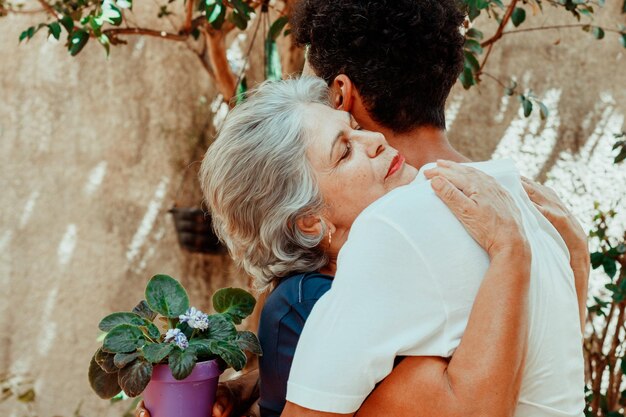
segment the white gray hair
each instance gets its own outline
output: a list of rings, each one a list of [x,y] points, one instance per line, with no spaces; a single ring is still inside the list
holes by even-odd
[[[321,214],[324,204],[312,169],[306,157],[308,136],[303,122],[312,103],[330,105],[328,87],[322,79],[311,77],[263,83],[228,114],[214,142],[209,148],[204,158],[200,172],[200,178],[204,195],[210,210],[215,231],[228,248],[233,259],[254,277],[256,289],[263,290],[280,278],[294,273],[317,270],[328,262],[319,245],[326,231],[324,225],[322,234],[318,236],[303,233],[296,225],[296,220],[302,216]]]

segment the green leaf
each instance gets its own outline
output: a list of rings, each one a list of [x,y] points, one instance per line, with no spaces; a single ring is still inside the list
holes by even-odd
[[[174,348],[174,344],[170,343],[154,343],[152,344],[147,344],[142,348],[143,354],[146,360],[152,363],[157,364],[161,362]]]
[[[89,39],[89,35],[86,31],[82,29],[78,29],[71,34],[69,38],[69,43],[68,50],[72,56],[76,56],[84,47],[87,43]]]
[[[120,10],[114,3],[112,0],[104,0],[102,3],[101,10],[100,14],[94,19],[97,22],[98,26],[102,26],[104,22],[106,22],[116,26],[120,25],[122,22],[122,14]]]
[[[127,312],[116,312],[118,313],[113,313],[107,316],[101,320],[98,326],[101,331],[108,332],[116,326],[122,324],[128,324],[136,326],[144,325],[144,320],[136,314]]]
[[[156,319],[157,313],[152,310],[149,306],[145,300],[142,300],[138,305],[133,308],[132,313],[134,313],[141,317],[146,319],[150,321],[153,321],[155,317]]]
[[[116,373],[118,370],[114,363],[114,354],[103,351],[100,347],[97,351],[94,356],[95,360],[102,369],[104,371],[108,373]]]
[[[269,30],[267,39],[272,41],[276,41],[280,35],[280,34],[285,26],[288,22],[288,17],[286,16],[281,16],[273,22]]]
[[[164,275],[154,275],[147,285],[145,293],[147,302],[150,308],[165,317],[172,318],[176,318],[184,313],[189,307],[189,299],[185,290],[179,282],[170,276]]]
[[[251,294],[244,290],[239,288],[223,288],[214,293],[212,300],[213,308],[219,313],[221,313],[231,318],[235,324],[240,324],[242,320],[248,316],[253,312],[256,302],[255,298]]]
[[[593,269],[595,269],[599,267],[604,261],[604,254],[601,252],[595,252],[590,254],[590,261]]]
[[[466,0],[464,2],[467,6],[467,10],[468,16],[472,22],[474,20],[481,14],[479,4],[478,5],[479,0]],[[481,4],[482,6],[482,2],[481,0]]]
[[[224,5],[222,0],[206,0],[205,5],[205,13],[207,20],[215,29],[220,29],[225,19],[226,11],[226,7]]]
[[[119,369],[124,367],[139,357],[140,357],[140,353],[138,352],[134,352],[132,353],[118,353],[114,355],[114,363],[115,367]]]
[[[193,350],[188,349],[183,351],[176,347],[169,355],[169,367],[175,379],[180,380],[184,379],[191,374],[195,365],[197,359]]]
[[[242,370],[248,360],[245,354],[236,344],[222,341],[213,341],[213,349],[226,363],[237,371]]]
[[[259,341],[257,337],[253,332],[247,331],[241,331],[237,333],[236,344],[240,349],[249,351],[254,354],[262,355],[262,350]]]
[[[539,104],[540,110],[540,116],[542,120],[546,120],[549,115],[549,111],[547,107],[543,102],[539,101],[537,103]]]
[[[513,11],[511,16],[511,20],[515,27],[517,27],[525,21],[526,17],[526,11],[522,8],[516,7]]]
[[[610,278],[614,277],[617,271],[616,261],[614,259],[607,257],[605,257],[602,265],[605,272]]]
[[[235,11],[232,11],[228,16],[228,20],[241,30],[245,30],[247,27],[248,21],[241,15]]]
[[[465,49],[477,55],[482,54],[483,50],[483,49],[478,41],[471,39],[466,39],[465,42],[465,46],[464,44]]]
[[[599,40],[604,38],[605,34],[604,30],[602,28],[595,26],[592,29],[592,34],[595,38]]]
[[[151,339],[158,340],[160,339],[161,334],[157,326],[151,322],[145,319],[144,318],[144,323],[140,326],[139,326],[142,330],[145,329]]]
[[[34,36],[39,29],[40,29],[42,25],[37,26],[39,27],[32,26],[27,29],[20,34],[19,38],[19,42],[20,42],[25,39],[29,40],[34,37]]]
[[[69,34],[70,33],[72,32],[74,27],[74,22],[70,16],[66,15],[64,15],[59,21],[65,28]]]
[[[209,325],[208,329],[205,333],[203,338],[207,339],[220,340],[232,340],[236,337],[237,333],[235,326],[231,321],[229,316],[225,316],[221,314],[214,314],[208,316],[208,321]]]
[[[247,81],[246,77],[243,77],[237,87],[236,96],[236,105],[238,105],[244,102],[246,98],[246,93],[248,89],[247,85]]]
[[[52,35],[56,40],[60,40],[61,28],[59,22],[54,22],[48,25],[49,31],[49,36]]]
[[[524,114],[525,117],[529,117],[532,112],[533,107],[532,103],[527,97],[523,95],[519,95],[518,98],[522,106]]]
[[[265,70],[266,80],[272,80],[277,81],[282,79],[282,70],[278,48],[276,42],[268,40],[265,43],[266,66]]]
[[[136,397],[142,393],[150,381],[152,375],[153,367],[151,363],[138,359],[129,365],[119,370],[118,383],[125,393],[130,397]]]
[[[254,10],[246,3],[242,0],[229,0],[229,2],[234,8],[246,21],[250,19],[250,15]]]
[[[202,339],[194,338],[189,341],[189,345],[188,349],[192,349],[193,352],[199,357],[205,357],[217,355],[214,351],[212,346],[215,341],[207,339]]]
[[[128,353],[133,352],[137,349],[145,345],[146,340],[142,332],[139,327],[127,324],[122,324],[113,328],[106,336],[103,342],[104,349],[112,353]]]
[[[121,389],[118,383],[118,373],[107,373],[99,366],[94,357],[92,357],[89,368],[88,376],[91,387],[98,396],[103,399],[110,399],[119,393]]]
[[[476,83],[473,76],[472,70],[466,66],[459,76],[459,80],[464,88],[467,90],[468,89],[473,85],[477,84]]]
[[[470,28],[465,34],[467,38],[472,38],[480,41],[481,40],[485,37],[484,36],[483,32],[474,28]]]
[[[464,51],[464,58],[465,56],[464,64],[466,67],[471,69],[474,74],[479,71],[480,67],[480,65],[477,59],[473,53],[466,51]]]

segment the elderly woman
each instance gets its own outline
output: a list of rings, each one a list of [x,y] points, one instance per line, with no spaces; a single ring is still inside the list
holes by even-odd
[[[380,133],[363,131],[348,114],[329,108],[329,93],[324,82],[313,77],[266,84],[230,113],[203,162],[201,173],[203,188],[219,237],[225,242],[234,260],[253,276],[258,289],[272,289],[262,313],[259,334],[265,355],[260,359],[261,415],[352,415],[358,407],[360,415],[461,415],[503,416],[515,413],[521,386],[527,403],[550,403],[541,392],[523,391],[526,380],[543,357],[534,355],[531,372],[525,371],[524,363],[529,343],[557,343],[547,338],[539,338],[528,310],[532,270],[543,267],[531,266],[535,239],[526,237],[529,226],[540,227],[520,195],[513,197],[491,177],[475,169],[443,161],[435,168],[422,172],[406,164]],[[472,239],[484,250],[468,262],[467,309],[458,309],[458,318],[448,317],[428,335],[412,334],[393,310],[405,311],[403,294],[395,279],[421,281],[419,269],[411,270],[414,259],[397,260],[392,251],[402,252],[403,241],[388,242],[371,213],[384,210],[390,201],[412,192],[418,180],[426,182],[424,175],[432,179],[432,188],[472,237],[460,238],[474,254]],[[367,392],[363,397],[349,399],[350,405],[328,405],[323,388],[307,398],[306,379],[326,381],[332,390],[344,390],[330,378],[344,381],[361,362],[360,374]],[[356,323],[355,314],[370,317],[367,310],[378,311],[377,304],[389,306],[389,298],[395,306],[370,323],[375,332],[370,346],[355,345],[350,339],[360,340],[364,331],[348,327],[341,329],[349,338],[336,334],[343,320]],[[572,281],[561,285],[568,290],[563,302],[571,322],[557,323],[568,329],[571,344],[581,343],[576,297]],[[296,356],[312,358],[313,367],[298,365],[295,384],[291,360],[306,320],[307,326]],[[493,174],[518,194],[519,182],[508,168]],[[420,346],[435,346],[450,329],[458,332],[458,339],[447,340],[446,351],[420,350]],[[538,202],[553,209],[562,208],[542,190],[528,184]],[[409,224],[433,214],[420,212],[418,205],[400,214]],[[564,223],[558,229],[566,240],[581,239],[576,225]],[[369,280],[370,271],[356,264],[371,265],[371,258],[380,258],[376,267],[379,283]],[[327,340],[319,327],[337,312]],[[227,416],[230,405],[219,403],[212,415]],[[581,394],[569,390],[562,395],[575,404]],[[373,297],[361,288],[370,285],[378,289],[380,297]],[[556,377],[572,378],[567,370],[553,369]],[[309,313],[318,318],[307,335]],[[472,276],[475,263],[481,264],[479,279]],[[325,352],[322,361],[310,353],[313,349]],[[291,394],[284,411],[288,376]],[[362,385],[360,380],[347,378],[350,386]],[[394,358],[408,356],[393,368]],[[427,315],[407,320],[428,321]],[[410,295],[419,299],[423,287]],[[441,282],[458,278],[439,276]],[[449,239],[456,239],[459,231],[455,229]],[[409,227],[399,235],[414,233]],[[554,415],[541,411],[532,415]],[[373,394],[365,398],[380,380]],[[395,333],[407,336],[396,340]],[[443,205],[436,210],[448,212]],[[328,370],[324,358],[332,364]],[[579,370],[576,364],[573,379]]]
[[[261,317],[259,333],[265,352],[260,364],[262,414],[268,416],[281,414],[290,370],[288,400],[294,399],[300,406],[289,403],[283,415],[319,415],[309,409],[351,415],[379,381],[392,373],[375,391],[406,392],[393,373],[412,375],[412,399],[423,415],[454,415],[463,409],[464,415],[510,415],[516,408],[521,383],[523,399],[522,409],[535,415],[551,415],[551,406],[558,415],[579,415],[582,410],[582,366],[576,294],[561,240],[544,224],[524,194],[517,175],[505,166],[491,172],[514,193],[515,202],[494,180],[467,167],[448,163],[425,173],[433,179],[432,187],[486,253],[483,266],[472,269],[478,260],[467,259],[467,279],[474,282],[461,290],[476,297],[474,306],[442,318],[432,311],[432,321],[442,321],[429,336],[411,334],[407,329],[420,333],[411,322],[428,321],[427,313],[405,320],[397,315],[415,294],[405,298],[395,279],[421,281],[420,270],[410,271],[415,260],[395,256],[416,241],[412,236],[404,246],[402,234],[421,233],[408,227],[387,240],[385,225],[378,224],[375,218],[402,194],[409,193],[419,175],[378,133],[362,131],[349,114],[329,108],[328,89],[322,81],[310,78],[263,85],[247,102],[232,111],[204,160],[201,177],[216,229],[237,262],[256,279],[258,289],[273,288]],[[563,314],[554,314],[555,326],[562,329],[557,338],[543,335],[547,328],[536,323],[546,317],[531,315],[532,326],[528,329],[527,293],[530,283],[530,259],[545,251],[533,266],[533,274],[555,276],[545,288]],[[359,410],[364,415],[382,404],[387,415],[404,415],[406,399],[373,393]],[[432,231],[427,218],[435,213],[420,213],[417,204],[413,210],[393,213]],[[315,324],[306,323],[293,368],[290,362],[302,328],[317,299],[334,283],[314,312]],[[460,237],[456,228],[450,235],[450,250],[459,247],[454,240],[462,241],[473,255],[469,237]],[[525,372],[523,367],[527,339],[538,346],[528,346],[533,361]],[[531,293],[531,308],[547,313],[545,303]],[[557,401],[549,385],[558,381],[567,385]],[[438,332],[465,332],[461,341],[450,336],[443,343]],[[455,286],[459,277],[439,276],[444,288],[459,292],[445,281],[452,280]],[[555,351],[568,358],[572,365],[561,370]],[[413,356],[391,371],[395,356]],[[377,321],[370,311],[380,312],[379,304],[388,307]],[[360,316],[369,318],[370,328],[361,328]],[[411,286],[415,291],[430,294],[427,288]],[[381,297],[374,296],[369,288],[377,288]],[[379,279],[367,277],[374,268]],[[410,337],[429,339],[411,343]],[[420,237],[435,242],[434,235]],[[438,262],[448,262],[445,252]],[[358,216],[358,232],[352,228]],[[559,269],[564,261],[568,271]],[[578,236],[570,230],[562,234]],[[545,360],[555,360],[554,368]]]

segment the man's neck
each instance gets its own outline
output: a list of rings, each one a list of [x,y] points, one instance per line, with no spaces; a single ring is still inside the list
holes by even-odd
[[[447,138],[444,130],[439,129],[432,127],[420,127],[408,132],[399,134],[389,131],[383,131],[388,143],[399,151],[406,159],[409,164],[419,169],[426,164],[441,159],[451,160],[457,162],[467,162],[471,161],[452,147]]]

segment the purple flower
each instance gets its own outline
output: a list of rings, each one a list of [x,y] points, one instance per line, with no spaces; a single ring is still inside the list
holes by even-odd
[[[165,335],[164,342],[172,342],[176,344],[179,348],[183,349],[183,350],[187,348],[189,344],[187,338],[183,332],[179,329],[169,329]]]
[[[208,315],[199,310],[194,307],[190,307],[185,313],[179,316],[179,320],[183,323],[187,323],[191,328],[202,330],[206,330],[208,327]]]

